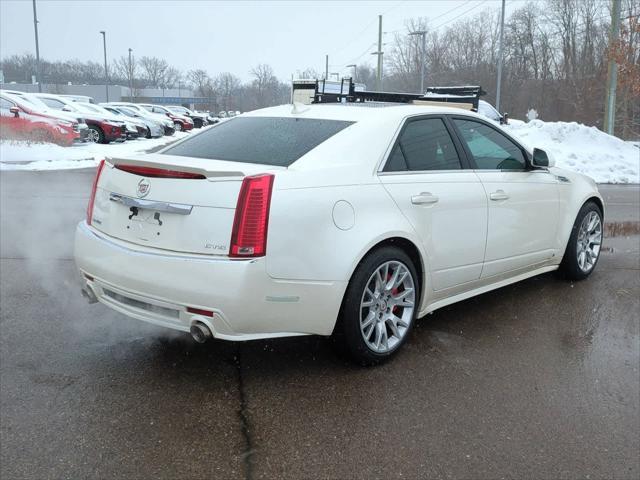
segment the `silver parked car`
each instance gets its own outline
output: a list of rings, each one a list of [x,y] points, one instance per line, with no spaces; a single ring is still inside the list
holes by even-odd
[[[145,117],[132,109],[125,107],[106,104],[102,104],[103,108],[117,115],[128,117],[133,120],[143,124],[145,126],[146,130],[145,138],[156,138],[161,137],[165,134],[164,129],[164,125],[158,121],[149,117]]]

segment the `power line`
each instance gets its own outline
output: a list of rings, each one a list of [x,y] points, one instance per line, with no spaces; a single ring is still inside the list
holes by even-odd
[[[432,28],[432,30],[436,30],[456,20],[482,5],[487,3],[488,0],[482,0],[481,2],[472,7],[453,18]]]
[[[378,19],[377,17],[374,17],[361,31],[354,36],[348,41],[343,44],[343,45],[329,54],[333,56],[343,51],[352,44],[356,40],[364,34]],[[407,2],[409,0],[401,0],[395,4],[390,7],[381,14],[383,16],[394,9]]]

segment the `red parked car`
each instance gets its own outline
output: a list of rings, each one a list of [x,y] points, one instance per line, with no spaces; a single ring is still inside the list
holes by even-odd
[[[140,104],[140,106],[144,108],[150,112],[155,113],[166,115],[168,117],[174,122],[174,126],[176,131],[188,131],[194,129],[194,123],[192,119],[186,116],[182,115],[176,113],[171,111],[165,107],[157,105],[147,104]]]
[[[52,94],[38,93],[34,93],[34,95],[47,105],[51,109],[74,113],[83,117],[88,126],[88,134],[87,141],[95,143],[109,143],[113,141],[125,141],[127,136],[125,122],[115,118],[115,116],[106,116],[83,107],[81,103],[75,102],[67,98]]]
[[[87,126],[83,124],[81,129],[80,124],[69,119],[55,116],[32,108],[26,103],[21,102],[17,99],[8,95],[0,95],[0,133],[2,138],[9,138],[24,139],[54,143],[64,146],[68,146],[77,141],[83,140],[83,132],[86,137]]]

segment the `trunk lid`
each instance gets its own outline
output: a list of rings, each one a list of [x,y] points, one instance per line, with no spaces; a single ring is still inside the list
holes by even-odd
[[[217,255],[229,254],[231,235],[238,196],[244,176],[275,169],[267,166],[153,154],[142,157],[108,159],[100,177],[96,193],[92,226],[109,236],[135,244],[178,252]],[[158,177],[164,174],[170,178]]]

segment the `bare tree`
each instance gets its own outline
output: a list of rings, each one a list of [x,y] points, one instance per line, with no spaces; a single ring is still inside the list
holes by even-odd
[[[214,81],[215,87],[219,97],[220,104],[225,111],[236,108],[236,99],[234,98],[241,85],[239,78],[229,72],[225,72],[218,75]]]
[[[115,76],[125,80],[129,86],[133,89],[132,96],[137,96],[139,93],[139,86],[137,81],[138,69],[138,65],[134,55],[132,55],[130,63],[128,56],[122,56],[116,59],[112,63],[112,71],[114,72]]]
[[[250,70],[250,73],[254,78],[252,85],[256,102],[256,108],[261,108],[268,105],[272,105],[277,94],[279,83],[271,67],[266,64],[260,64]]]
[[[316,70],[312,68],[307,68],[301,72],[298,72],[298,78],[301,79],[317,79],[322,78],[322,74],[320,73]]]
[[[168,63],[164,60],[156,57],[152,57],[142,56],[139,61],[143,76],[149,86],[158,87],[162,84],[166,83],[166,74],[169,67]]]

